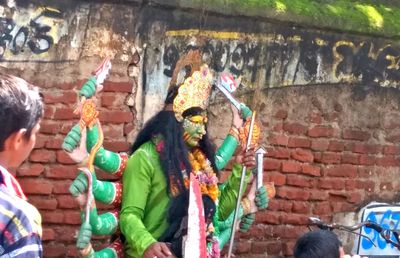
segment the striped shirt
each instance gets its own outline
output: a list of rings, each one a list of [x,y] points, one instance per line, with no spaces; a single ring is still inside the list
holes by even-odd
[[[18,196],[4,184],[3,175],[8,172],[2,167],[0,167],[0,248],[0,258],[16,257],[19,258],[35,258],[42,257],[42,251],[41,236],[42,232],[40,215],[37,209],[26,201]]]

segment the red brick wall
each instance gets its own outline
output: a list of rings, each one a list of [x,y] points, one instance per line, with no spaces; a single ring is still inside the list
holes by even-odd
[[[390,202],[396,200],[396,190],[400,185],[398,178],[400,161],[399,132],[399,93],[392,89],[374,88],[365,91],[361,90],[361,86],[339,85],[296,87],[280,89],[272,89],[262,94],[258,117],[262,121],[263,144],[268,151],[264,161],[264,169],[265,181],[274,181],[276,188],[276,197],[270,201],[268,210],[256,214],[256,221],[248,233],[240,234],[236,251],[237,257],[290,257],[296,239],[307,230],[308,216],[316,216],[331,222],[334,214],[356,212],[364,205],[373,200]],[[217,120],[224,114],[217,106],[212,106],[214,117],[209,122],[218,124],[213,130],[220,140],[226,131],[219,127],[222,123]],[[360,89],[363,96],[358,96]],[[254,93],[247,94],[252,97]]]

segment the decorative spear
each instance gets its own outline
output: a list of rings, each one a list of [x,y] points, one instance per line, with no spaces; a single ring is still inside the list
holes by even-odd
[[[230,241],[228,254],[228,258],[230,258],[232,254],[233,245],[235,233],[235,230],[237,226],[237,221],[238,213],[240,206],[240,202],[242,198],[242,194],[244,181],[246,169],[246,166],[243,166],[241,176],[239,190],[236,205],[236,207],[234,211],[234,219],[232,225]],[[251,143],[255,118],[255,112],[256,114],[255,110],[252,114],[249,132],[248,139],[247,138],[246,152],[249,148]]]

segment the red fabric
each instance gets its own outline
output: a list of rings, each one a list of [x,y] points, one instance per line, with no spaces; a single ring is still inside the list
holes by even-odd
[[[5,167],[0,166],[0,171],[2,178],[2,184],[5,185],[8,190],[8,191],[21,198],[25,200],[27,200],[27,198],[24,193],[20,185],[13,175],[4,168]]]

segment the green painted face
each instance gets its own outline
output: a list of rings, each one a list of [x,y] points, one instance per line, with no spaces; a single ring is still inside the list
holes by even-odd
[[[197,147],[199,142],[205,134],[206,133],[205,129],[205,125],[207,122],[207,117],[204,113],[204,115],[197,115],[184,118],[183,122],[184,134],[184,140],[188,147]]]

